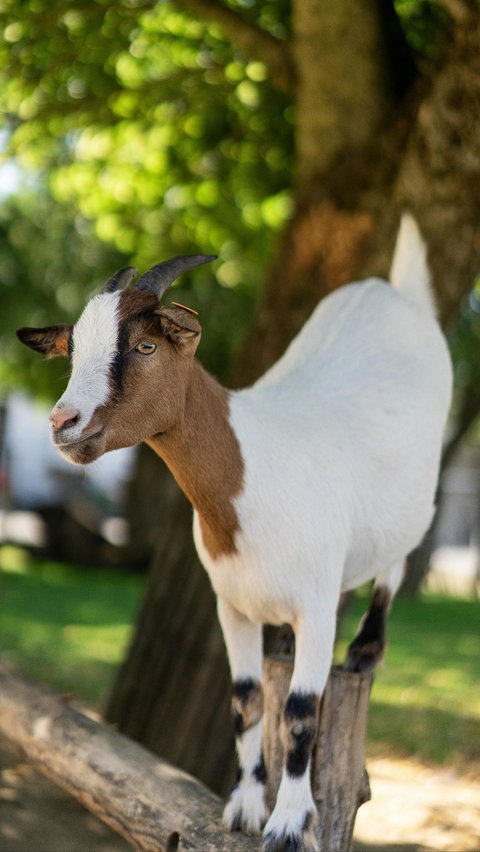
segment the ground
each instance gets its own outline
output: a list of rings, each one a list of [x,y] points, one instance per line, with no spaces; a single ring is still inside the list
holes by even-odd
[[[396,760],[383,758],[369,761],[369,769],[373,800],[360,809],[357,820],[355,849],[360,852],[479,852],[480,783],[448,770],[432,769],[411,760]],[[77,803],[37,773],[4,744],[0,744],[0,852],[126,852],[130,847]]]

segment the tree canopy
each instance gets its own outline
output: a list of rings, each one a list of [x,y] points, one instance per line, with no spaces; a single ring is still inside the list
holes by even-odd
[[[160,3],[132,0],[65,3],[61,0],[0,0],[4,37],[0,46],[0,108],[3,115],[3,153],[34,177],[28,192],[3,204],[2,223],[3,260],[0,273],[10,321],[31,322],[75,318],[86,292],[101,284],[110,263],[134,263],[140,270],[171,255],[201,251],[220,255],[215,270],[199,270],[195,275],[195,292],[188,278],[180,283],[183,298],[192,300],[208,330],[201,354],[207,365],[226,375],[247,326],[280,230],[293,213],[292,193],[299,160],[295,153],[296,113],[295,75],[290,48],[292,8],[287,0],[233,0],[227,3],[188,0]],[[397,9],[411,42],[429,64],[435,61],[448,28],[448,17],[435,5],[420,0],[398,0]],[[40,381],[40,370],[15,352],[15,378]],[[22,309],[9,297],[22,277]]]
[[[0,100],[5,126],[5,156],[13,156],[21,167],[35,173],[37,187],[42,184],[62,213],[32,221],[39,204],[31,190],[16,211],[33,225],[32,239],[42,239],[37,230],[45,229],[43,238],[54,244],[58,218],[81,215],[83,223],[92,222],[92,237],[112,247],[141,269],[170,255],[201,252],[221,255],[214,273],[202,270],[195,274],[196,292],[188,294],[211,332],[203,352],[208,365],[227,366],[243,332],[275,235],[290,212],[289,178],[292,168],[292,109],[289,97],[272,89],[264,63],[237,55],[216,26],[195,20],[173,3],[98,2],[72,4],[39,2],[3,2],[5,38],[0,49]],[[265,3],[259,13],[261,24],[282,33],[287,4]],[[71,225],[68,241],[74,252],[85,238]],[[40,293],[23,263],[24,288]],[[58,305],[72,315],[79,302],[63,305],[60,287]],[[55,262],[48,275],[62,281],[60,265]],[[3,283],[12,285],[11,264],[4,268]],[[104,271],[87,270],[96,282]],[[44,305],[50,307],[47,282]],[[78,276],[81,291],[85,275]],[[179,286],[189,290],[188,279]]]

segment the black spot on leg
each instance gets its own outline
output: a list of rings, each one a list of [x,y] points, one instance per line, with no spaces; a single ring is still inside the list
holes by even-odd
[[[234,681],[232,687],[232,692],[233,696],[237,698],[244,703],[248,698],[255,687],[255,682],[251,677],[246,679]]]
[[[237,680],[233,683],[232,690],[232,708],[234,723],[235,733],[237,737],[241,736],[248,729],[259,722],[262,716],[263,710],[263,691],[260,683],[251,678],[241,679]]]
[[[314,693],[307,693],[293,692],[288,696],[284,711],[285,766],[288,774],[293,777],[299,777],[305,773],[311,753],[316,733],[316,722],[318,702],[318,696]]]
[[[240,736],[244,733],[245,729],[242,713],[234,712],[233,716],[235,736]]]
[[[378,587],[374,592],[369,608],[362,622],[358,632],[349,646],[347,657],[344,667],[345,670],[359,673],[373,670],[378,663],[382,659],[386,643],[386,620],[391,597],[388,589]]]
[[[265,784],[267,779],[267,773],[264,760],[263,753],[260,756],[260,760],[254,768],[252,773],[253,777],[257,780],[258,783]]]
[[[293,748],[288,751],[286,757],[286,769],[288,774],[293,777],[299,777],[305,774],[312,749],[315,733],[315,731],[310,729],[304,729],[301,734],[295,736],[296,742]]]
[[[284,713],[286,721],[293,719],[303,719],[316,715],[317,697],[315,693],[309,693],[293,692],[288,695],[285,707]]]
[[[313,822],[313,816],[314,816],[312,811],[307,811],[305,814],[303,821],[302,828],[304,832],[308,831],[311,827]]]

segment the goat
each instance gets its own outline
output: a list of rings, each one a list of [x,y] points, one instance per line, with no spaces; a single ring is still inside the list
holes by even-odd
[[[21,342],[48,356],[72,356],[72,370],[68,386],[50,414],[53,442],[68,461],[85,465],[107,451],[144,441],[163,458],[194,507],[194,535],[197,549],[215,590],[233,681],[233,709],[241,777],[224,810],[225,827],[257,833],[265,823],[264,850],[316,849],[314,804],[309,774],[318,703],[331,665],[339,594],[376,577],[371,604],[349,648],[346,668],[356,672],[372,668],[383,655],[386,615],[402,577],[405,557],[421,540],[432,519],[443,432],[451,394],[451,366],[445,341],[435,319],[424,243],[412,216],[402,218],[390,276],[392,286],[377,278],[344,286],[323,300],[280,360],[253,386],[233,393],[225,389],[193,358],[202,332],[195,312],[178,304],[161,305],[164,290],[184,271],[214,258],[202,256],[178,258],[154,266],[128,290],[136,270],[121,269],[87,305],[76,324],[17,331]],[[262,754],[262,623],[292,625],[296,640],[295,665],[280,730],[285,753],[282,777],[274,811],[268,819],[264,798],[265,770]]]

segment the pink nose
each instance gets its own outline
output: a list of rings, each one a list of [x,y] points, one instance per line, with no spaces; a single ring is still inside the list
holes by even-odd
[[[79,420],[79,412],[74,406],[66,406],[59,408],[55,407],[52,411],[49,418],[55,431],[72,426]]]

